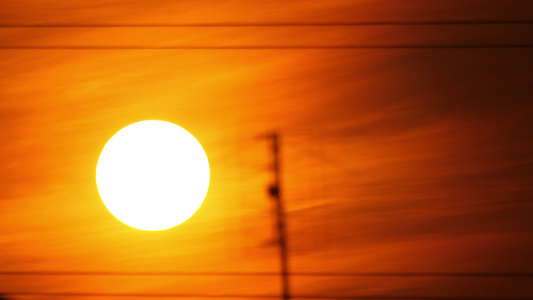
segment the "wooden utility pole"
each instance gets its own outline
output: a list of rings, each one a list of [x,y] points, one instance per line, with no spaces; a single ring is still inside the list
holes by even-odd
[[[287,240],[285,216],[284,205],[283,207],[281,188],[281,163],[279,135],[275,133],[268,136],[271,141],[272,161],[271,170],[273,173],[273,181],[269,188],[269,194],[274,203],[277,222],[277,231],[280,254],[280,266],[282,289],[282,298],[285,300],[290,299],[289,281],[288,262]]]

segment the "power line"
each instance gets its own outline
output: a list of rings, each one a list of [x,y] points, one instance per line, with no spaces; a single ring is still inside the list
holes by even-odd
[[[6,295],[29,296],[71,297],[114,297],[121,298],[125,297],[136,298],[217,298],[246,298],[269,299],[279,299],[280,297],[276,295],[226,295],[208,294],[204,295],[198,294],[180,294],[154,293],[93,293],[63,293],[57,292],[53,293],[41,292],[7,292]],[[532,297],[522,297],[518,298],[506,297],[463,297],[459,296],[453,297],[435,297],[413,296],[398,296],[374,295],[332,296],[334,295],[326,296],[302,295],[300,296],[292,296],[293,299],[341,299],[380,300],[528,300],[533,299]]]
[[[52,293],[42,292],[8,292],[4,294],[10,295],[27,296],[41,296],[64,297],[121,297],[150,298],[261,298],[274,299],[279,298],[279,296],[271,295],[228,295],[208,294],[204,295],[198,294],[185,294],[163,293],[93,293],[64,293],[56,292]]]
[[[0,271],[0,276],[197,276],[228,277],[232,276],[237,277],[239,276],[243,277],[252,276],[257,277],[280,276],[279,272],[137,272],[115,271]],[[533,277],[533,273],[522,273],[500,272],[496,273],[488,272],[466,273],[448,273],[414,272],[404,272],[398,273],[392,272],[374,273],[366,272],[344,273],[310,272],[291,272],[287,274],[294,277]]]
[[[454,45],[393,45],[389,46],[373,45],[349,45],[327,46],[315,45],[317,46],[306,46],[302,45],[290,46],[274,45],[252,46],[243,45],[241,46],[103,46],[68,46],[64,45],[42,46],[0,46],[0,50],[316,50],[320,49],[329,50],[373,49],[487,49],[510,48],[533,48],[533,44],[498,44],[476,45],[456,44]]]
[[[378,21],[356,22],[236,22],[226,23],[222,22],[216,23],[148,23],[144,24],[126,23],[95,23],[91,24],[57,23],[43,23],[39,24],[23,23],[8,23],[0,24],[0,28],[118,28],[122,27],[137,28],[170,27],[307,27],[353,26],[429,26],[450,25],[454,26],[469,25],[522,25],[533,24],[533,20],[525,20],[466,20],[448,21],[444,20],[432,21]]]

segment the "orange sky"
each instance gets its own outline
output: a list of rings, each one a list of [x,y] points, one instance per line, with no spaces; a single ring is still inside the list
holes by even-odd
[[[29,296],[22,293],[101,293],[275,295],[280,291],[277,276],[161,276],[15,275],[8,272],[277,272],[279,265],[270,203],[265,190],[268,183],[268,143],[256,136],[275,130],[281,134],[284,191],[287,213],[291,272],[299,273],[533,273],[532,213],[533,181],[532,132],[533,126],[533,47],[508,47],[515,45],[533,45],[532,24],[339,26],[125,27],[46,28],[10,27],[15,25],[273,23],[487,21],[533,20],[531,1],[400,1],[368,0],[308,2],[258,1],[101,1],[0,1],[0,20],[0,152],[0,291],[13,299],[118,299],[114,297]],[[205,203],[191,219],[174,229],[158,232],[137,231],[117,221],[102,204],[95,183],[95,168],[101,149],[112,135],[130,123],[148,119],[168,120],[188,129],[202,144],[211,162],[211,185]],[[291,279],[292,294],[325,296],[382,295],[401,297],[533,297],[533,277],[418,277],[386,276],[323,277],[295,276]],[[453,45],[474,46],[469,48],[445,48]],[[422,44],[433,48],[411,48]],[[188,49],[145,49],[151,47]],[[363,48],[371,46],[404,48]]]

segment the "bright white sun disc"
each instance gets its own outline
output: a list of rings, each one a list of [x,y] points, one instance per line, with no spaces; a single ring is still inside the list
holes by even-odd
[[[134,123],[118,131],[106,144],[99,158],[96,171],[96,180],[99,193],[106,207],[119,220],[132,227],[144,230],[161,230],[173,227],[185,221],[193,215],[202,203],[207,193],[210,175],[208,159],[202,147],[195,137],[184,129],[172,123],[161,121],[150,120]]]

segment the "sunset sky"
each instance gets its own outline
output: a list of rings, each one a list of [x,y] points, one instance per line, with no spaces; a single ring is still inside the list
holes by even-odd
[[[514,299],[533,298],[533,6],[532,0],[432,0],[232,1],[108,0],[60,1],[0,0],[0,291],[9,299],[127,299],[133,295],[148,295],[137,299],[159,299],[163,296],[195,296],[212,295],[277,297],[280,293],[279,260],[272,204],[266,191],[270,181],[268,141],[260,136],[277,131],[281,138],[283,196],[287,219],[291,295],[327,299],[357,297],[437,299],[486,297]],[[202,145],[210,162],[211,182],[205,202],[191,219],[173,229],[152,232],[133,229],[114,218],[102,203],[95,182],[96,163],[105,144],[121,128],[141,120],[165,120],[186,128]]]

